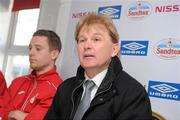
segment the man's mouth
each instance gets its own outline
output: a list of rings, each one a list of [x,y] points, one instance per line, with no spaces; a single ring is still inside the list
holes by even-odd
[[[87,54],[89,55],[84,55],[85,58],[94,57],[94,55],[93,55]]]

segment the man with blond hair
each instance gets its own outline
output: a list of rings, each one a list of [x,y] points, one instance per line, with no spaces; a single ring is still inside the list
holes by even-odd
[[[93,13],[81,18],[80,19],[76,27],[75,36],[80,64],[80,66],[78,67],[76,76],[75,76],[64,81],[64,83],[60,85],[57,91],[52,104],[45,117],[45,120],[152,120],[152,113],[151,108],[150,101],[146,92],[144,88],[137,80],[132,77],[122,69],[121,63],[118,57],[119,49],[119,36],[112,19],[104,15],[97,14]]]

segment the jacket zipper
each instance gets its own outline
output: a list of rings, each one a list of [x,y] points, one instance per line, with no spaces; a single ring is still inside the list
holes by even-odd
[[[70,116],[71,119],[73,114],[74,108],[74,102],[73,97],[75,90],[79,88],[83,83],[83,82],[75,88],[72,93],[71,98],[73,104],[72,105],[72,110]]]
[[[34,82],[33,87],[25,101],[21,108],[21,111],[24,111],[25,108],[32,93],[36,87],[37,85],[37,81],[35,79]]]
[[[94,98],[103,93],[107,91],[111,88],[112,84],[112,82],[109,87],[107,87],[109,88],[96,94]]]
[[[96,99],[94,98],[101,94],[107,91],[111,88],[112,84],[112,82],[109,87],[105,90],[98,93],[97,93],[93,99]],[[83,116],[85,115],[90,108],[92,106],[90,106],[84,114]],[[83,119],[83,117],[81,118]],[[92,101],[93,101],[93,100],[92,99]]]
[[[72,117],[72,116],[74,109],[74,103],[73,96],[76,89],[80,87],[83,83],[83,81],[81,84],[74,89],[72,93],[73,93],[71,97],[71,98],[73,105],[72,110],[70,116],[71,119]],[[107,91],[111,88],[112,84],[112,82],[109,87],[107,87],[109,88],[105,90],[98,93],[98,95],[97,93],[93,99],[96,99],[94,98],[101,94]],[[88,110],[84,113],[85,114]]]

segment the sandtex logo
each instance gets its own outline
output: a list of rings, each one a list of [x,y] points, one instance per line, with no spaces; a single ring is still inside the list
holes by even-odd
[[[120,19],[121,7],[122,6],[119,5],[115,6],[109,6],[103,7],[99,7],[98,12],[98,13],[107,15],[111,17],[113,19]]]
[[[180,40],[173,38],[167,38],[165,39],[164,39],[160,41],[157,43],[156,44],[154,48],[154,51],[157,56],[163,59],[175,59],[180,57]]]
[[[172,83],[163,82],[155,81],[149,81],[148,90],[148,95],[152,97],[156,97],[166,99],[176,100],[180,101],[180,84]]]
[[[150,15],[152,10],[152,9],[151,5],[147,2],[143,1],[137,1],[139,2],[135,2],[129,5],[127,12],[127,16],[130,18],[135,19],[141,19],[146,17]]]
[[[148,41],[121,41],[121,54],[124,55],[131,55],[142,56],[146,56],[147,54],[148,45]]]

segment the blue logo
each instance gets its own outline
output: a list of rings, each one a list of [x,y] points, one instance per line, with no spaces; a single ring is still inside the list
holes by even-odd
[[[148,45],[148,41],[121,41],[121,55],[128,55],[143,56],[147,56]]]
[[[104,14],[109,16],[113,19],[120,19],[121,7],[120,5],[116,6],[109,6],[103,7],[99,7],[98,12],[100,14]]]
[[[180,84],[174,83],[161,82],[157,81],[149,81],[148,90],[148,94],[149,96],[154,97],[166,99],[176,100],[180,101]]]

